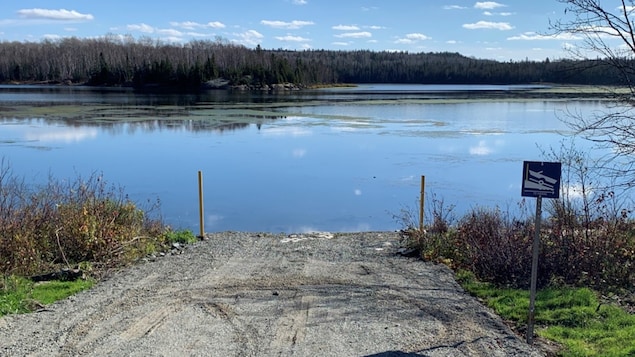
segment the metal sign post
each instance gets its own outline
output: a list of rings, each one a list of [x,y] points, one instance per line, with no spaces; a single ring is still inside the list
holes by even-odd
[[[561,163],[555,162],[537,162],[525,161],[523,164],[523,176],[521,196],[528,197],[536,197],[535,227],[532,251],[532,260],[530,290],[530,299],[526,340],[529,345],[533,343],[535,313],[535,304],[537,283],[538,267],[538,263],[540,248],[541,215],[542,211],[542,198],[559,198],[559,193],[561,174]]]
[[[528,345],[533,343],[535,312],[535,303],[537,284],[538,263],[540,246],[541,211],[542,201],[542,197],[538,195],[536,204],[535,230],[534,234],[532,254],[531,279],[530,284],[530,300],[528,316],[528,323],[526,337]]]

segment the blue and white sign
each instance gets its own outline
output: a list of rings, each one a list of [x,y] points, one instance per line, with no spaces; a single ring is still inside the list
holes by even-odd
[[[521,196],[530,197],[559,198],[560,183],[561,175],[561,163],[557,162],[544,162],[524,161],[523,166],[523,175]]]

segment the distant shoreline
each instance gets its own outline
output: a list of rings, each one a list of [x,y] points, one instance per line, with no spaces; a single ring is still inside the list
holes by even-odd
[[[274,92],[313,90],[333,88],[355,88],[361,85],[372,84],[383,85],[444,86],[441,84],[364,83],[357,84],[349,83],[320,84],[307,86],[289,83],[260,87],[244,85],[217,87],[207,87],[196,89],[179,88],[172,86],[163,86],[136,88],[130,85],[112,86],[98,86],[82,83],[51,81],[11,81],[0,83],[0,85],[22,87],[54,86],[65,87],[79,87],[97,90],[128,90],[140,93],[172,93],[176,94],[183,93],[202,93],[210,91]],[[625,86],[575,85],[547,83],[526,84],[540,86],[540,88],[533,88],[513,90],[491,90],[485,91],[457,90],[456,93],[470,94],[458,99],[480,99],[487,98],[538,99],[557,98],[555,99],[596,98],[602,100],[611,100],[630,93],[630,88]],[[482,84],[485,86],[490,85],[494,86],[499,84]],[[394,91],[395,95],[400,91]],[[457,84],[447,84],[455,86]],[[512,86],[516,84],[508,84]]]

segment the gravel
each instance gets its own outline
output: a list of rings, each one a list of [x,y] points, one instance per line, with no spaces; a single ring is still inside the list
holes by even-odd
[[[206,240],[184,247],[175,254],[143,262],[114,274],[91,289],[30,314],[6,316],[0,319],[0,355],[7,356],[344,356],[542,356],[541,352],[528,345],[511,331],[498,317],[461,289],[448,267],[398,255],[400,236],[393,232],[282,234],[224,232],[206,235]]]

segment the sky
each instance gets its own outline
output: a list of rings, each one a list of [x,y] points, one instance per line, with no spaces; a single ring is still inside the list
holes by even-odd
[[[502,0],[498,1],[436,0],[184,0],[177,1],[153,0],[3,0],[0,4],[0,41],[38,42],[46,39],[53,40],[69,37],[84,38],[102,37],[108,35],[158,39],[164,42],[184,44],[192,40],[214,40],[221,39],[252,48],[301,50],[306,49],[430,52],[457,52],[471,57],[504,61],[557,59],[570,57],[564,49],[571,45],[571,38],[548,36],[550,22],[564,17],[564,6],[556,0]]]

